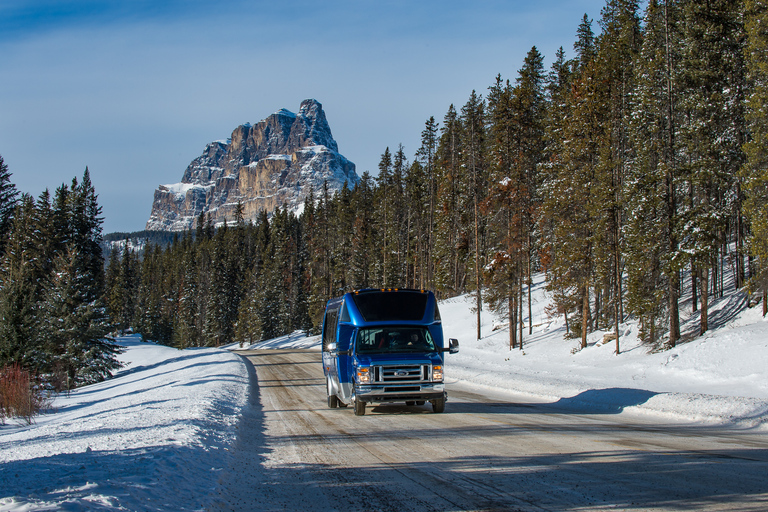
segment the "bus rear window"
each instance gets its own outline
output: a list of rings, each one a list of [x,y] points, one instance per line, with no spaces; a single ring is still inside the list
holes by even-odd
[[[418,321],[423,319],[427,303],[428,295],[424,293],[414,292],[365,292],[353,296],[356,305],[366,322],[395,321]]]

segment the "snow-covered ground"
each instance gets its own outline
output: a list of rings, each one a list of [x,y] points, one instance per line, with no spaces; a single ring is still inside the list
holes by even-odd
[[[129,364],[111,380],[82,388],[56,399],[53,412],[37,417],[33,426],[10,420],[0,428],[0,511],[54,510],[200,510],[207,505],[217,484],[216,474],[227,466],[229,450],[236,438],[239,413],[247,402],[249,378],[246,364],[240,357],[225,350],[209,349],[179,350],[142,342],[135,338],[120,338],[120,342],[128,349],[120,358]]]
[[[38,417],[32,426],[10,420],[0,428],[0,511],[61,510],[203,510],[214,498],[218,475],[229,463],[240,413],[248,401],[248,370],[244,361],[227,349],[195,349],[180,351],[128,338],[119,339],[128,349],[121,357],[128,365],[109,381],[86,387],[56,399],[53,412]],[[563,320],[545,315],[546,300],[540,279],[535,289],[533,311],[534,335],[524,334],[524,350],[509,350],[507,328],[492,330],[497,323],[487,310],[481,316],[482,339],[476,340],[476,325],[470,297],[455,298],[440,303],[445,335],[461,340],[460,354],[447,355],[448,384],[458,380],[497,392],[504,390],[583,411],[626,411],[677,421],[718,423],[740,428],[768,430],[768,320],[761,318],[759,309],[733,309],[742,300],[737,293],[716,301],[709,316],[718,328],[669,350],[653,353],[637,341],[637,325],[630,323],[622,327],[621,355],[614,355],[614,343],[601,344],[603,333],[591,334],[587,349],[576,351],[578,340],[564,340]],[[319,348],[319,338],[296,334],[261,343],[252,348]],[[684,323],[684,332],[695,331],[696,316]]]
[[[441,308],[445,336],[460,339],[461,353],[448,357],[446,366],[449,377],[550,401],[558,401],[565,406],[586,409],[630,410],[640,414],[650,414],[677,420],[729,424],[743,428],[755,427],[768,430],[768,318],[762,319],[760,307],[744,309],[745,298],[739,293],[729,294],[710,305],[710,326],[719,326],[700,336],[692,336],[699,329],[698,314],[681,314],[683,338],[691,341],[680,342],[674,349],[656,351],[639,341],[637,322],[627,322],[620,330],[620,355],[615,355],[615,341],[603,342],[605,331],[590,333],[587,349],[579,350],[580,339],[563,339],[566,331],[563,317],[549,318],[545,311],[548,304],[541,275],[534,284],[532,311],[534,330],[529,337],[527,324],[524,330],[523,349],[509,350],[509,332],[505,324],[500,329],[492,314],[484,310],[481,316],[481,340],[476,340],[476,320],[469,312],[471,297],[460,297],[441,302]]]

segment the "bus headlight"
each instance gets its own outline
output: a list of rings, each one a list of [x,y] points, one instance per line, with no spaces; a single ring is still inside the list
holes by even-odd
[[[369,367],[359,367],[357,370],[357,379],[358,383],[363,384],[370,384],[372,379],[371,378],[371,373]]]
[[[432,373],[432,377],[434,381],[442,381],[443,379],[443,370],[442,366],[436,365],[438,366],[433,366]]]

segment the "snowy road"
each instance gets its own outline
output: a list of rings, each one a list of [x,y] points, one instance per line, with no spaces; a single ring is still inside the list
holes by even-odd
[[[767,510],[768,506],[768,438],[765,433],[671,423],[659,424],[615,410],[602,414],[571,408],[567,400],[550,404],[472,390],[457,384],[449,385],[449,401],[444,414],[433,414],[430,407],[371,406],[364,417],[355,417],[351,409],[327,409],[319,352],[302,350],[263,350],[243,353],[253,362],[256,377],[250,405],[245,411],[231,469],[222,477],[221,495],[216,510],[490,510]]]

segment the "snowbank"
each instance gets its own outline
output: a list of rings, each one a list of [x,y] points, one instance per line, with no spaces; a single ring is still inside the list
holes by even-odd
[[[101,509],[106,510],[199,510],[205,506],[217,481],[210,476],[226,467],[241,409],[246,405],[249,380],[246,364],[238,356],[216,349],[179,350],[138,341],[134,338],[122,338],[118,341],[129,349],[120,357],[129,364],[112,380],[82,388],[56,399],[54,412],[40,416],[34,425],[21,425],[12,419],[0,429],[0,511],[61,510]]]

